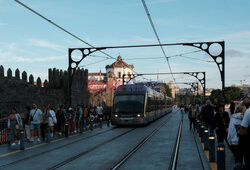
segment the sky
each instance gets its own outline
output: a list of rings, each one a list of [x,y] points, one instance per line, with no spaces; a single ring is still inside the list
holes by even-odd
[[[226,86],[245,84],[250,84],[250,9],[250,0],[244,0],[239,1],[231,0],[213,0],[207,1],[189,0],[145,0],[158,34],[162,43],[178,43],[195,42],[218,41],[225,41],[225,76]],[[143,7],[141,0],[67,0],[45,0],[41,1],[29,0],[20,0],[25,4],[57,24],[89,43],[96,47],[105,46],[135,45],[148,44],[156,44],[158,43]],[[5,71],[10,67],[14,72],[17,67],[21,72],[25,71],[29,74],[33,74],[35,78],[39,77],[43,80],[48,79],[48,68],[56,68],[66,70],[68,67],[68,48],[85,47],[89,46],[65,33],[20,5],[13,0],[0,0],[0,65],[4,65]],[[179,46],[167,46],[163,48],[169,58],[170,65],[173,72],[206,72],[206,86],[209,88],[221,88],[221,83],[220,74],[217,66],[213,59],[203,51],[187,54],[199,50],[195,47]],[[170,72],[166,61],[160,47],[152,47],[148,48],[109,49],[104,51],[117,59],[118,54],[129,64],[133,64],[137,73],[145,73]],[[116,60],[110,59],[105,60],[106,56],[96,51],[92,56],[88,56],[81,62],[80,66],[92,72],[106,71],[105,66],[112,63]],[[174,75],[176,82],[191,82],[198,81],[194,78],[186,75]],[[160,75],[159,79],[167,82],[173,79],[170,75]],[[185,53],[184,57],[192,57],[192,59],[181,57],[171,57],[171,56]],[[157,76],[145,76],[146,79],[156,80]],[[210,50],[215,52],[221,49],[216,45]],[[184,84],[179,87],[186,87]],[[147,59],[137,59],[139,58],[149,58]]]

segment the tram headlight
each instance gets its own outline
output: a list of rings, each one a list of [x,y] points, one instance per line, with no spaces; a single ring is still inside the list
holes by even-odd
[[[137,117],[141,117],[141,115],[139,114],[137,114]]]
[[[118,114],[113,115],[116,117],[114,118],[118,118]]]

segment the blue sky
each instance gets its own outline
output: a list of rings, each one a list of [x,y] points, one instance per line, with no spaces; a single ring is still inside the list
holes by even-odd
[[[147,5],[156,28],[162,43],[188,42],[207,41],[220,41],[224,40],[226,43],[226,85],[239,84],[241,79],[244,83],[250,84],[250,9],[250,0],[244,0],[239,1],[229,0],[217,0],[203,1],[194,0],[188,1],[182,0],[146,0]],[[143,44],[153,44],[158,43],[156,39],[140,0],[73,0],[69,1],[63,0],[45,0],[41,1],[29,0],[22,0],[22,2],[39,12],[51,20],[95,46],[109,46]],[[36,79],[39,75],[43,80],[47,78],[47,69],[55,67],[61,69],[67,69],[67,53],[69,47],[87,47],[86,45],[65,33],[32,13],[12,0],[0,0],[0,65],[4,66],[6,71],[8,67],[14,69],[19,68],[21,72],[25,70],[29,74],[33,74]],[[162,59],[148,60],[125,60],[142,57],[164,57],[159,47],[152,48],[120,49],[104,50],[109,54],[116,57],[120,54],[126,62],[135,66],[135,71],[140,73],[151,72],[169,72],[166,60]],[[220,88],[221,84],[219,72],[215,63],[195,60],[179,57],[173,57],[169,59],[173,72],[188,71],[205,71],[207,76],[207,87],[212,88]],[[90,72],[105,71],[105,65],[114,62],[112,59],[90,65],[91,63],[103,60],[103,58],[89,56],[80,65],[86,65]],[[167,56],[194,51],[198,49],[190,47],[176,46],[164,47]],[[212,59],[203,52],[187,55],[185,56],[211,61]],[[194,78],[181,75],[176,75],[176,81],[181,82],[196,81]],[[160,76],[159,79],[167,81],[171,80],[171,76]],[[156,76],[146,77],[155,80]],[[100,52],[94,55],[103,56]]]

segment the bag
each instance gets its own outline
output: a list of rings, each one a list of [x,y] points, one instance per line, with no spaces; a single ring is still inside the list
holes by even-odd
[[[17,129],[15,130],[19,130],[19,125],[17,123],[15,128]]]
[[[34,116],[31,116],[30,120],[33,121],[33,117],[34,117],[37,111],[37,109],[36,109],[34,114],[32,115]]]
[[[53,119],[51,118],[50,117],[48,125],[51,127],[52,126],[54,126]]]
[[[52,116],[53,123],[56,124],[57,122],[57,120],[55,116],[53,118]]]

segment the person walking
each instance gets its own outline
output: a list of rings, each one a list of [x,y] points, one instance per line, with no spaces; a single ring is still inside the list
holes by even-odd
[[[217,137],[218,143],[223,143],[225,138],[227,142],[227,131],[229,124],[230,119],[227,112],[223,112],[223,105],[219,104],[220,105],[217,105],[216,109],[216,113],[214,117],[214,121],[213,119],[214,124],[213,126],[216,130]]]
[[[95,114],[94,116],[95,112],[94,114],[95,110],[93,106],[92,107],[91,105],[89,114],[90,126],[90,130],[93,131],[93,126],[95,118]]]
[[[82,119],[83,115],[83,111],[80,105],[81,104],[78,104],[76,110],[77,110],[78,124],[78,132],[82,133],[83,123]]]
[[[23,121],[24,125],[26,136],[27,141],[30,141],[31,137],[30,132],[30,121],[29,123],[30,111],[31,110],[30,106],[27,106],[25,107],[26,111],[24,113],[24,123]]]
[[[241,149],[243,153],[244,160],[246,168],[246,169],[250,169],[250,145],[249,147],[250,139],[250,103],[249,99],[245,99],[243,103],[244,103],[246,109],[242,122],[241,121],[240,136],[239,141]]]
[[[227,111],[229,115],[230,118],[231,116],[231,115],[235,113],[235,103],[232,101],[228,110]]]
[[[30,124],[31,134],[31,140],[29,141],[33,142],[34,141],[35,133],[36,131],[37,133],[37,140],[38,142],[42,141],[40,139],[40,125],[42,118],[42,111],[39,109],[38,109],[36,104],[34,104],[32,106],[33,108],[30,112],[30,116],[29,121],[31,125]]]
[[[50,104],[47,106],[47,111],[49,114],[49,125],[48,123],[50,130],[50,135],[52,139],[53,137],[55,132],[54,129],[55,131],[54,127],[57,122],[56,115]]]
[[[86,130],[87,124],[88,111],[88,107],[86,104],[83,109],[83,126],[84,130]]]
[[[100,103],[100,105],[96,107],[96,111],[99,122],[100,128],[102,128],[102,124],[103,114],[103,107],[101,105]]]
[[[242,164],[243,162],[243,155],[240,148],[239,143],[239,139],[240,127],[244,114],[244,107],[242,103],[239,103],[236,107],[235,112],[231,114],[231,118],[229,124],[227,140],[234,155],[236,165],[237,163]]]
[[[42,107],[42,115],[41,130],[41,134],[42,140],[44,143],[46,138],[46,142],[49,143],[50,141],[50,132],[48,124],[49,124],[49,117],[50,115],[48,111],[47,112],[47,108],[44,104]]]
[[[63,105],[62,104],[56,114],[57,122],[57,127],[58,135],[61,136],[62,134],[62,129],[65,121],[64,117],[66,112]]]
[[[190,131],[192,128],[192,124],[194,128],[194,124],[196,119],[196,108],[194,104],[193,104],[189,110],[189,115],[188,115],[190,123]]]
[[[207,128],[210,128],[210,133],[213,132],[213,125],[214,113],[214,109],[212,105],[211,107],[211,103],[208,99],[206,102],[206,105],[202,110],[201,114],[202,122],[204,122]]]
[[[19,139],[20,132],[20,131],[23,127],[23,125],[22,120],[20,115],[15,108],[12,108],[11,111],[11,113],[8,119],[8,130],[9,128],[8,139],[9,143],[11,146],[15,146],[16,145],[15,140],[18,139]],[[18,142],[18,144],[20,144],[20,140]]]

